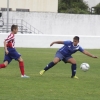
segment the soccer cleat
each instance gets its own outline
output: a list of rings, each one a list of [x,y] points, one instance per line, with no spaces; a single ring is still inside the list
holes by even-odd
[[[41,70],[40,73],[40,75],[43,75],[45,71],[46,70]]]
[[[78,79],[80,79],[76,76],[71,76],[71,78]]]
[[[25,75],[21,75],[21,78],[29,78],[29,76]]]

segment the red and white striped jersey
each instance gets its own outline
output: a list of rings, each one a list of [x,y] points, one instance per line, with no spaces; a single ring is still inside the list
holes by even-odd
[[[7,47],[14,48],[15,42],[15,35],[12,33],[11,32],[9,36],[8,34],[8,36],[5,40],[7,44]]]

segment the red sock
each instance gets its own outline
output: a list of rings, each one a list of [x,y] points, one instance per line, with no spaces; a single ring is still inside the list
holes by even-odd
[[[4,64],[0,64],[0,68],[5,68],[6,66]]]
[[[19,64],[20,70],[22,75],[24,75],[24,62],[19,62]]]

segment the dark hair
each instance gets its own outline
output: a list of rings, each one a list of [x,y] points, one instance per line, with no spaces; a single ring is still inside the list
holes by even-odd
[[[17,29],[18,27],[18,25],[12,25],[11,27],[11,31],[13,31],[13,29]]]
[[[74,36],[76,37],[72,38],[79,41],[80,38],[78,36]]]

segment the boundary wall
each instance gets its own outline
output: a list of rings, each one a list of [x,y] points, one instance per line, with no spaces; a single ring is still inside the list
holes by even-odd
[[[22,19],[27,22],[34,27],[39,30],[44,34],[57,35],[76,35],[74,34],[81,35],[96,36],[100,36],[100,15],[90,15],[76,14],[72,14],[50,13],[44,13],[40,12],[42,13],[34,12],[9,12],[9,18],[12,19]],[[7,16],[7,12],[3,12],[3,18],[7,19],[6,18]],[[10,20],[9,23],[11,23]]]
[[[49,46],[51,42],[55,41],[59,41],[59,40],[63,41],[68,40],[73,40],[74,35],[47,35],[43,34],[45,35],[41,34],[43,35],[39,34],[41,35],[37,34],[16,34],[15,38],[16,36],[15,43],[15,47],[31,48],[58,48],[62,46],[64,45],[62,45],[56,44],[51,47]],[[99,44],[100,40],[100,36],[82,36],[81,34],[80,38],[80,42],[79,45],[86,49],[100,49],[100,45]],[[0,33],[0,47],[3,47],[3,43],[4,39],[8,36],[8,33]]]

